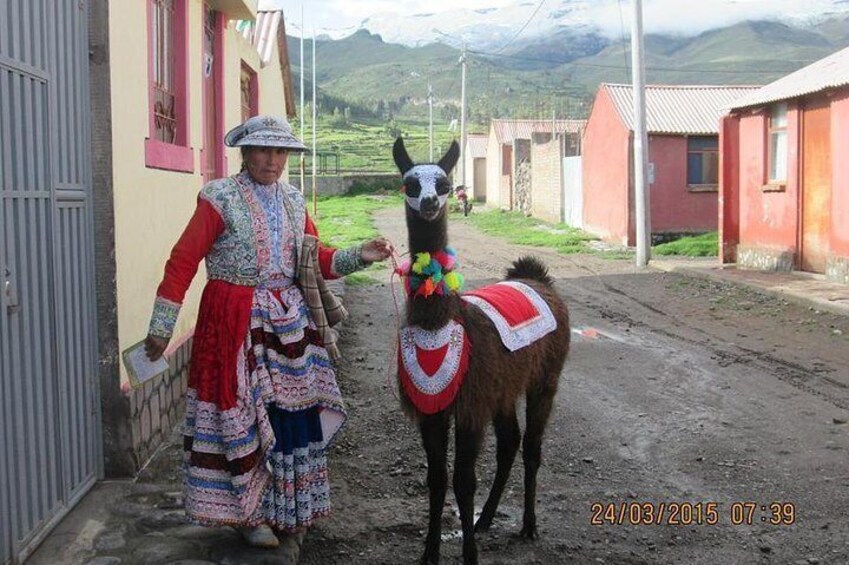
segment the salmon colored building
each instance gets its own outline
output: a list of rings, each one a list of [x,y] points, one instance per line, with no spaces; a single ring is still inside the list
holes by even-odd
[[[758,88],[747,86],[651,86],[646,86],[646,107],[648,142],[650,215],[651,232],[655,238],[680,234],[699,233],[717,230],[718,200],[719,120],[733,101]],[[597,93],[587,124],[583,140],[583,228],[608,241],[631,246],[635,245],[635,211],[633,173],[633,90],[630,85],[602,84]]]
[[[736,101],[721,125],[720,228],[721,255],[724,262],[736,262],[739,266],[767,270],[799,270],[826,274],[829,279],[849,284],[849,47],[797,71]]]

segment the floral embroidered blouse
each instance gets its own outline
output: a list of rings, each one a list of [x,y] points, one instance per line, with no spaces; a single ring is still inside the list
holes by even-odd
[[[167,338],[171,337],[185,294],[197,271],[200,260],[205,258],[208,280],[219,280],[236,285],[282,289],[292,286],[297,276],[298,253],[305,233],[318,237],[317,229],[307,213],[303,197],[296,188],[281,182],[270,185],[260,185],[244,172],[234,176],[213,181],[200,191],[196,209],[186,228],[174,247],[166,264],[164,278],[158,288],[149,330],[150,334]],[[347,275],[366,266],[361,257],[361,246],[342,250],[319,245],[318,256],[322,276],[327,280]]]

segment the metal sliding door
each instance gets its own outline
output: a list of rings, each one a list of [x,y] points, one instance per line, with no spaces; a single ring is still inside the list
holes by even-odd
[[[15,562],[26,557],[53,525],[95,481],[99,462],[97,403],[94,355],[93,257],[91,236],[87,40],[86,4],[75,0],[0,0],[0,249],[0,274],[3,278],[0,318],[0,489],[0,562]]]

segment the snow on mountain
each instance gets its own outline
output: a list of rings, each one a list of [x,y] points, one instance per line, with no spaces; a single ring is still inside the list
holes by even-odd
[[[496,49],[509,44],[514,49],[564,28],[580,33],[597,33],[612,38],[621,38],[630,34],[631,2],[615,0],[550,0],[542,2],[523,0],[501,7],[471,9],[462,8],[436,13],[407,13],[385,12],[368,17],[357,26],[319,31],[335,38],[344,37],[362,28],[379,35],[387,42],[416,46],[438,41],[455,46],[465,43],[476,49]],[[706,0],[698,3],[678,0],[645,0],[644,5],[644,23],[647,33],[660,33],[685,36],[692,36],[707,30],[731,25],[746,20],[777,20],[798,25],[811,24],[833,15],[849,13],[849,3],[845,0]]]

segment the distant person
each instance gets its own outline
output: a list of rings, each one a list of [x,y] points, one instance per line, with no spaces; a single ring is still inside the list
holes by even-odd
[[[335,332],[329,327],[347,315],[323,281],[344,276],[390,256],[392,246],[382,237],[343,251],[317,243],[317,231],[299,191],[280,180],[290,151],[306,150],[283,117],[255,116],[230,131],[225,138],[226,145],[241,148],[243,163],[240,174],[210,182],[199,193],[197,208],[170,255],[157,294],[145,346],[149,359],[159,359],[168,345],[183,299],[201,260],[205,258],[208,281],[203,292],[194,337],[186,403],[184,484],[186,513],[193,522],[210,526],[228,525],[237,528],[250,546],[273,548],[283,543],[296,561],[306,528],[331,511],[326,449],[347,418],[331,361],[338,356]]]

